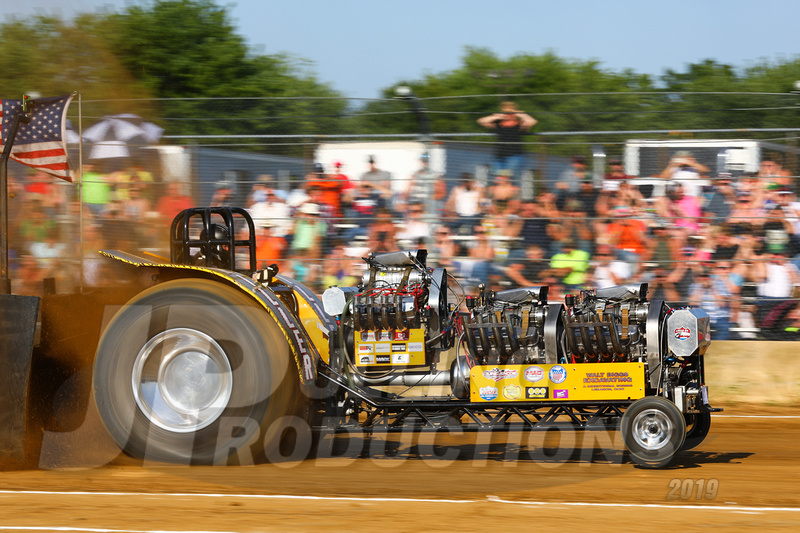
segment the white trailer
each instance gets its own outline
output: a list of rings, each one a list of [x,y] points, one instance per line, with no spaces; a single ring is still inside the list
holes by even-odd
[[[735,140],[720,139],[714,140],[698,140],[676,139],[674,140],[630,140],[626,142],[624,156],[625,174],[643,178],[657,176],[665,169],[670,160],[677,152],[688,151],[698,161],[710,169],[709,176],[714,177],[722,172],[730,172],[734,177],[749,172],[757,172],[766,152],[774,152],[780,154],[781,158],[787,153],[796,156],[797,148],[762,141],[741,139]]]

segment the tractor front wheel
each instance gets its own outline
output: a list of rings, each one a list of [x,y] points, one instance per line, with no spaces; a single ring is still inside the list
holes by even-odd
[[[686,425],[683,415],[671,401],[659,396],[640,398],[629,406],[621,419],[620,428],[624,444],[636,463],[642,466],[656,468],[664,466],[669,463],[677,452],[681,449],[686,433]]]

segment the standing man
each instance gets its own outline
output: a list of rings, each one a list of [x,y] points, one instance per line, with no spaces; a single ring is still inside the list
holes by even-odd
[[[355,185],[343,171],[343,163],[337,160],[332,163],[336,172],[330,175],[330,179],[337,185],[340,193],[338,209],[340,216],[344,217],[349,211],[351,207],[353,194],[355,189]]]
[[[370,155],[368,159],[369,170],[362,174],[359,181],[359,186],[368,192],[375,202],[378,207],[388,206],[392,196],[391,181],[392,177],[389,172],[379,169],[374,156]]]
[[[400,196],[400,203],[398,210],[403,211],[409,206],[415,204],[427,205],[429,202],[433,203],[433,186],[436,176],[430,168],[429,163],[429,154],[425,153],[420,156],[420,168],[411,175],[403,186]],[[430,208],[428,211],[434,211]]]
[[[517,108],[515,102],[505,101],[501,103],[501,111],[479,119],[478,124],[486,128],[495,130],[497,135],[493,173],[497,175],[503,170],[511,171],[514,183],[519,184],[525,160],[525,151],[522,142],[522,135],[536,124],[537,120]]]

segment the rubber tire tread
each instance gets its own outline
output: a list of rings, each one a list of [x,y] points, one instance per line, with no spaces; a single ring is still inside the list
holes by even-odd
[[[185,464],[246,464],[263,461],[279,447],[283,431],[267,431],[275,421],[300,413],[302,399],[299,390],[299,378],[287,341],[275,320],[251,296],[223,283],[201,279],[180,279],[159,284],[140,293],[123,306],[107,327],[100,341],[94,366],[93,394],[98,411],[107,430],[124,452],[139,459]],[[220,417],[210,426],[191,433],[171,432],[153,424],[136,405],[132,383],[133,363],[140,350],[149,339],[164,329],[186,327],[204,332],[219,342],[230,359],[233,375],[233,388],[230,401]]]

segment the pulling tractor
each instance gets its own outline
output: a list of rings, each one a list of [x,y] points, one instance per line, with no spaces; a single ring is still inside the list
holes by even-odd
[[[699,308],[673,308],[661,300],[647,300],[647,283],[583,291],[560,302],[549,301],[547,285],[494,292],[481,287],[475,295],[466,295],[444,268],[428,268],[425,249],[367,256],[359,285],[329,288],[320,296],[272,267],[256,269],[254,225],[246,211],[235,206],[187,209],[176,217],[170,227],[170,261],[155,261],[118,251],[103,251],[102,255],[130,266],[145,285],[115,313],[100,337],[93,364],[93,397],[102,422],[120,449],[129,455],[150,460],[197,464],[226,464],[233,456],[272,459],[286,456],[288,446],[306,453],[317,436],[326,432],[437,431],[455,427],[463,431],[528,431],[558,427],[607,430],[619,427],[625,447],[635,462],[648,467],[666,466],[678,452],[697,446],[709,432],[711,413],[705,381],[704,355],[710,343],[708,315]]]

